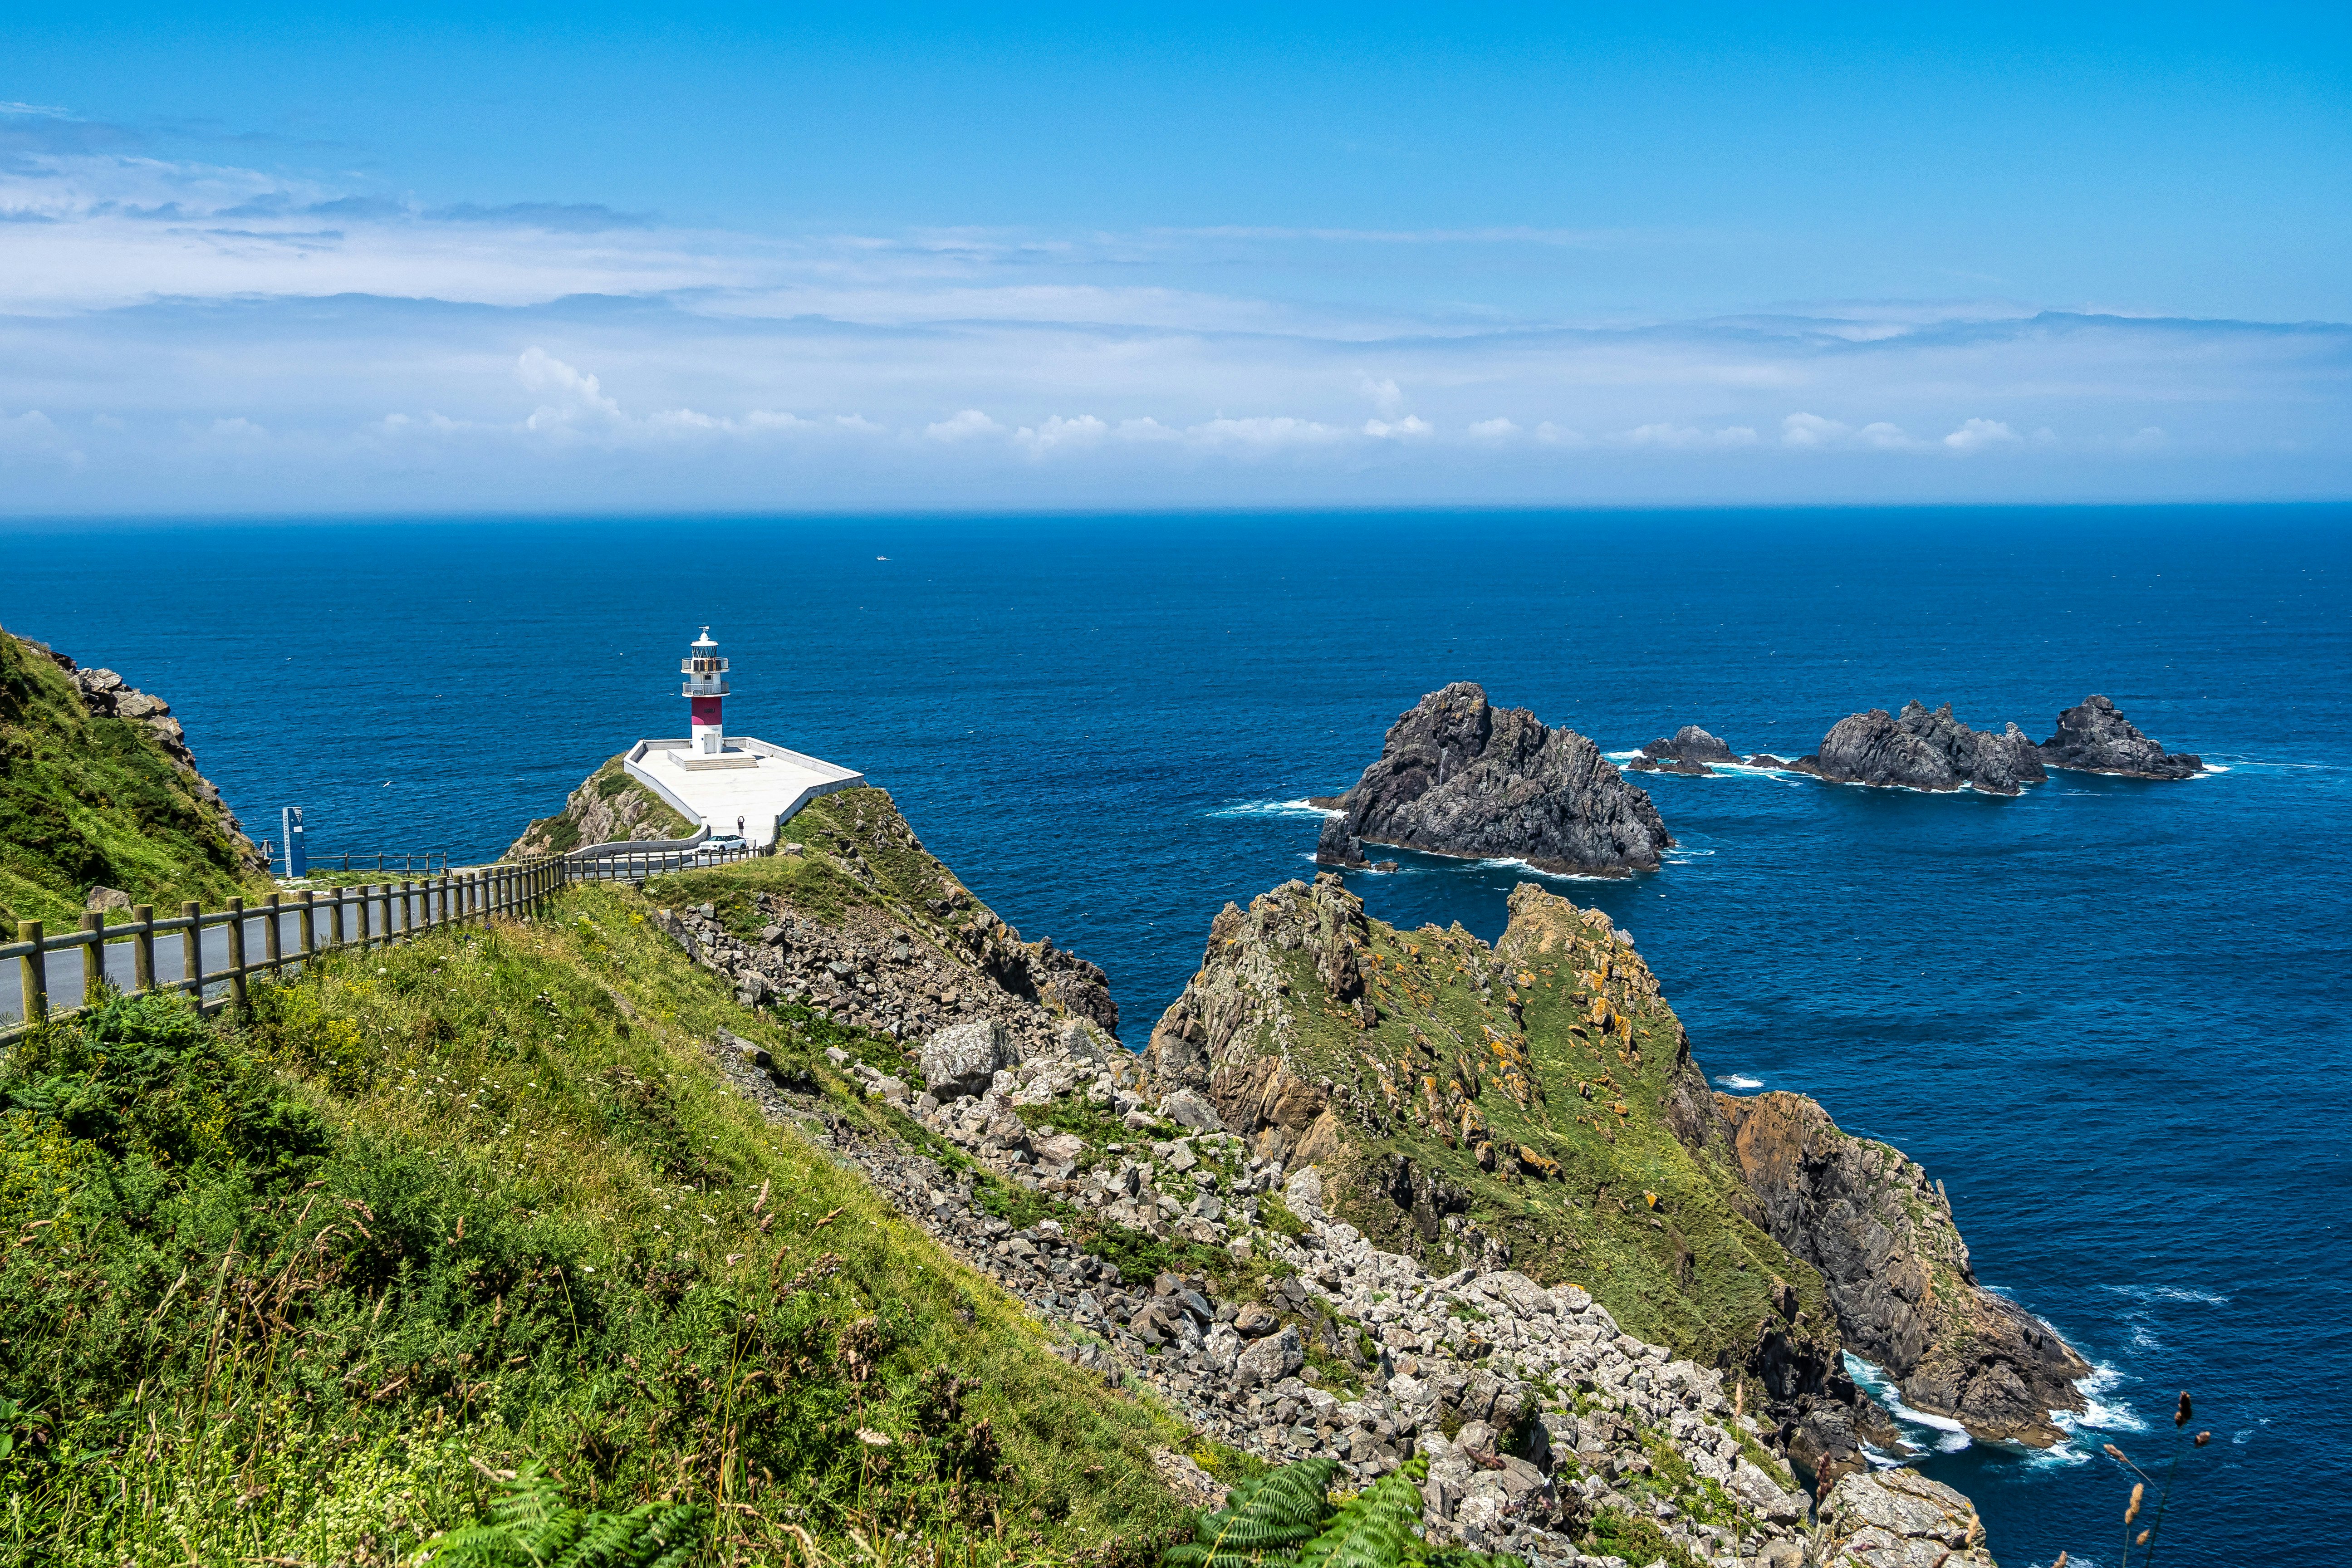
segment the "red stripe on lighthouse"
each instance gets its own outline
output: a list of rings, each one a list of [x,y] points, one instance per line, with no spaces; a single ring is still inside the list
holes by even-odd
[[[698,727],[717,727],[721,725],[721,699],[715,697],[696,697],[691,699],[691,723]]]

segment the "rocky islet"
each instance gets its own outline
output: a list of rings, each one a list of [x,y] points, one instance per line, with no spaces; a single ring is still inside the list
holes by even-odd
[[[2095,694],[2058,715],[2056,732],[2038,748],[2042,762],[2051,768],[2153,780],[2175,780],[2193,776],[2206,770],[2200,757],[2189,753],[2171,753],[2128,721],[2108,698]]]
[[[1454,857],[1520,859],[1543,870],[1614,876],[1654,868],[1673,840],[1646,793],[1631,784],[1588,738],[1565,727],[1549,728],[1525,709],[1495,709],[1475,683],[1457,682],[1426,696],[1391,725],[1381,755],[1349,790],[1327,803],[1340,814],[1341,832],[1358,840]]]

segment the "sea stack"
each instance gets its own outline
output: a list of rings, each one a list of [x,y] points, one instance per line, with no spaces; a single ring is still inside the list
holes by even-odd
[[[2016,795],[2025,784],[2044,782],[2047,775],[2036,748],[2012,721],[2002,734],[1975,730],[1956,719],[1948,702],[1931,711],[1914,700],[1896,717],[1874,709],[1841,720],[1827,734],[1818,752],[1789,765],[1828,781],[1943,792],[1969,786],[1985,793]]]
[[[1629,763],[1634,771],[1671,773],[1691,776],[1713,776],[1712,763],[1732,763],[1740,761],[1727,742],[1696,725],[1684,725],[1670,737],[1663,737],[1642,747],[1642,753]]]
[[[1656,868],[1661,851],[1674,843],[1652,801],[1605,760],[1592,740],[1564,727],[1549,729],[1526,709],[1495,709],[1479,685],[1460,681],[1425,697],[1391,726],[1380,759],[1368,766],[1356,784],[1331,804],[1341,815],[1337,831],[1366,842],[1464,858],[1519,859],[1545,871],[1615,876]]]
[[[2042,762],[2051,768],[2158,780],[2184,779],[2204,771],[2200,755],[2166,752],[2161,745],[2131,724],[2107,697],[2093,694],[2081,704],[2059,713],[2057,732],[2037,749]]]

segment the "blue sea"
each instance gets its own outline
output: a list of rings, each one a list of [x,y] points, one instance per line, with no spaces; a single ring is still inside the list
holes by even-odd
[[[1982,1280],[2046,1317],[2101,1370],[2074,1442],[2038,1456],[2001,1451],[1919,1425],[1925,1468],[1977,1499],[2001,1563],[2118,1564],[2126,1487],[2098,1446],[2162,1457],[2182,1387],[2215,1441],[2187,1462],[2164,1527],[2168,1562],[2319,1562],[2352,1465],[2352,1251],[2346,1236],[2352,946],[2352,509],[2181,509],[759,518],[11,524],[0,529],[0,621],[168,699],[200,760],[257,837],[274,837],[280,805],[307,807],[312,851],[494,853],[632,740],[685,732],[676,662],[704,623],[733,661],[730,727],[856,767],[893,793],[927,843],[1013,922],[1104,963],[1136,1046],[1195,967],[1213,913],[1309,869],[1318,820],[1302,800],[1348,784],[1422,693],[1461,679],[1621,752],[1694,721],[1748,750],[1800,754],[1852,710],[1947,700],[1971,724],[2049,734],[2058,710],[2100,691],[2168,748],[2202,753],[2210,775],[2167,784],[2062,774],[2015,800],[1865,790],[1766,775],[1644,780],[1679,846],[1655,876],[1548,885],[1612,912],[1656,969],[1717,1083],[1814,1094],[1849,1131],[1895,1142],[1946,1183]],[[1399,874],[1354,879],[1379,917],[1498,933],[1517,867],[1408,858]]]

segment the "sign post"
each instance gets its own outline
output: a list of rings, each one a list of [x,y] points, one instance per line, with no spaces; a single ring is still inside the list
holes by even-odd
[[[283,808],[281,814],[283,853],[286,877],[289,879],[299,879],[307,876],[307,852],[303,837],[303,808],[289,806]]]

